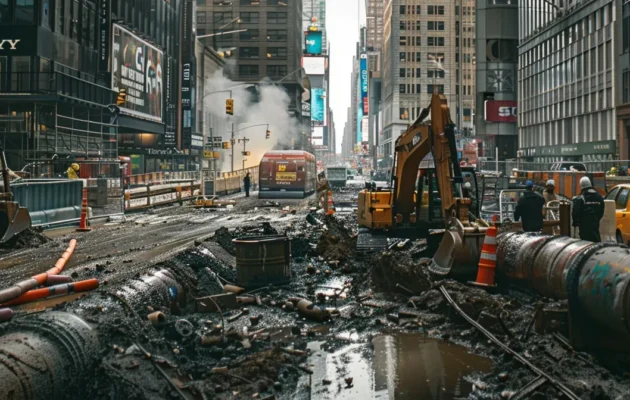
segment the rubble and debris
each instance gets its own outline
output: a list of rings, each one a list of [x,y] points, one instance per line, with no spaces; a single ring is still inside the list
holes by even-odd
[[[166,323],[167,319],[165,315],[165,314],[160,311],[156,311],[151,313],[147,316],[147,317],[150,322],[155,326],[160,326]]]
[[[427,259],[414,260],[411,255],[416,246],[425,246],[422,244],[413,243],[411,251],[400,252],[396,251],[385,251],[379,254],[375,255],[372,261],[372,281],[377,288],[383,291],[394,292],[402,289],[409,294],[417,293],[421,293],[429,288],[431,283],[431,278],[426,267]],[[401,281],[405,286],[401,287]]]
[[[0,308],[0,322],[5,322],[11,320],[14,314],[12,310],[8,308]]]
[[[238,308],[239,304],[235,293],[229,292],[205,297],[201,297],[196,299],[196,312],[205,313],[217,312],[219,309],[223,310],[227,310],[234,309]]]
[[[307,318],[318,321],[324,321],[329,319],[330,317],[329,313],[324,309],[320,307],[305,299],[301,299],[297,304],[297,308],[300,315]]]
[[[341,262],[353,257],[356,246],[356,237],[351,230],[347,228],[341,219],[337,219],[334,215],[328,215],[324,218],[327,229],[320,237],[318,241],[316,250],[318,254],[328,260],[333,260]]]

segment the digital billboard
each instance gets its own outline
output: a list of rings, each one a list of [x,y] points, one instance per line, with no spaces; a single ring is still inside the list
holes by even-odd
[[[485,120],[489,122],[500,122],[517,123],[517,102],[509,100],[487,100],[484,104]]]
[[[361,102],[360,107],[362,106],[363,111],[363,115],[369,115],[368,98],[368,72],[367,53],[361,53],[360,58],[360,72]]]
[[[323,36],[322,31],[305,31],[305,54],[318,55],[322,53],[322,42]]]
[[[320,146],[324,145],[324,128],[322,127],[314,127],[312,133],[312,145],[316,146]]]
[[[321,126],[325,125],[325,90],[322,88],[311,88],[311,121],[316,125]]]
[[[156,121],[162,122],[163,81],[162,74],[162,66],[163,52],[148,43],[121,26],[114,24],[112,38],[112,89],[117,92],[121,89],[126,89],[126,103],[120,107],[122,113],[128,114]]]
[[[306,75],[325,75],[326,61],[326,57],[302,57],[302,66],[304,69]]]

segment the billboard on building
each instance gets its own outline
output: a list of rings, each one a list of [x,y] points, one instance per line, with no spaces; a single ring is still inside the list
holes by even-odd
[[[323,146],[324,144],[324,127],[314,127],[312,133],[311,142],[313,146]]]
[[[143,118],[149,119],[158,122],[162,122],[163,106],[163,85],[162,68],[163,52],[140,38],[121,26],[114,24],[112,38],[112,89],[117,92],[121,89],[126,89],[127,96],[125,104],[121,107],[121,112]]]
[[[363,116],[361,120],[361,136],[362,142],[369,142],[369,117],[367,116]]]
[[[302,66],[304,69],[306,75],[325,75],[326,65],[326,57],[311,57],[304,56],[302,59]]]
[[[517,102],[510,100],[486,100],[484,103],[485,120],[489,122],[498,122],[517,123]]]
[[[361,103],[358,107],[362,107],[363,111],[363,115],[369,115],[368,90],[368,61],[366,53],[361,53],[360,58],[360,71]]]
[[[322,31],[305,31],[304,35],[305,39],[305,54],[318,55],[322,53],[322,49],[323,33]]]
[[[311,121],[317,126],[321,126],[325,125],[326,119],[326,108],[325,89],[321,88],[311,88]]]

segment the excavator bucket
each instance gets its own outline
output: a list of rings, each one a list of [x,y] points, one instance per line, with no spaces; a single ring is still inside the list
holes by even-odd
[[[13,201],[0,201],[0,243],[4,243],[10,240],[20,233],[30,228],[31,226],[31,218],[27,208],[24,207],[20,207],[18,203]]]
[[[468,227],[464,228],[460,221],[456,220],[454,228],[444,231],[443,237],[437,250],[429,265],[429,269],[432,273],[446,277],[461,279],[467,279],[476,275],[479,260],[487,228],[481,227]]]

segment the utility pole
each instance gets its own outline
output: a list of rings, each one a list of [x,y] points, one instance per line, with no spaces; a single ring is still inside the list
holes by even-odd
[[[235,143],[234,132],[235,134],[234,128],[234,124],[232,121],[231,128],[232,126],[231,133],[231,142],[230,140],[231,146],[231,172],[234,172],[234,159],[235,155],[234,151]]]
[[[251,140],[243,136],[243,138],[242,139],[238,139],[238,143],[243,142],[243,155],[242,159],[243,165],[243,171],[245,168],[245,162],[248,160],[244,157],[246,157],[246,143]]]

